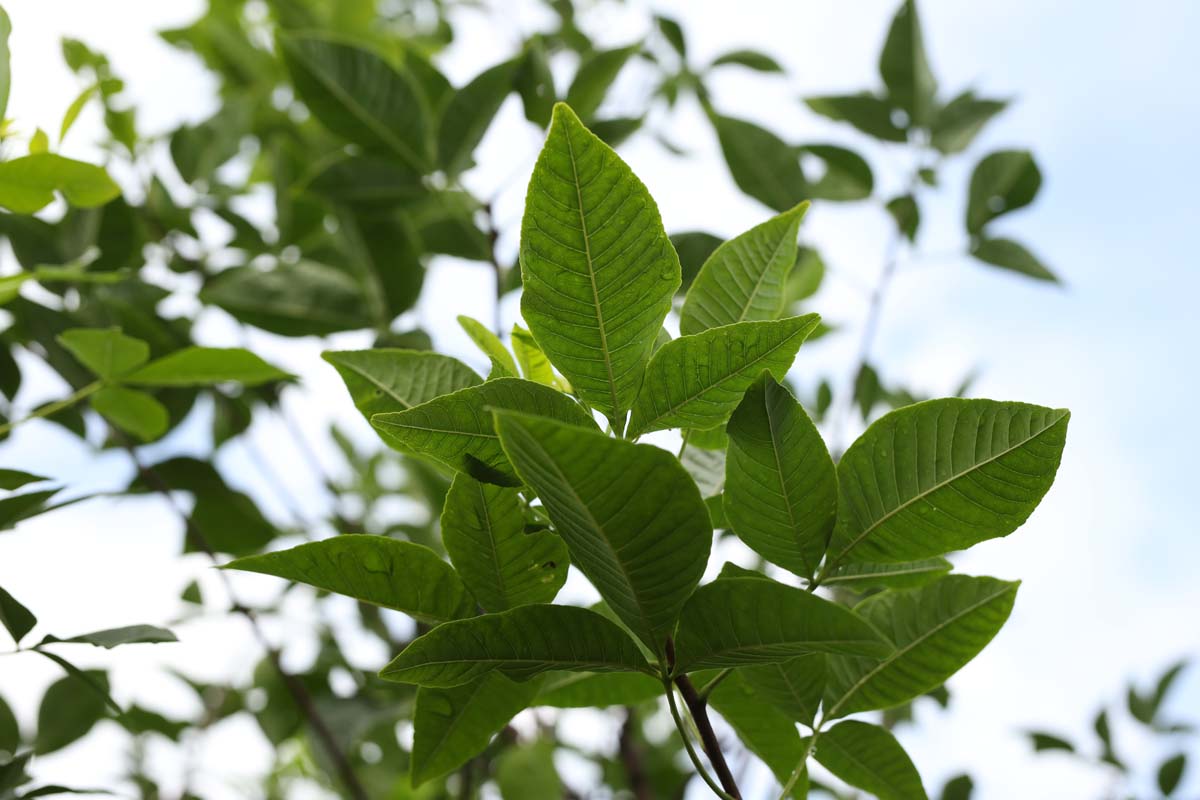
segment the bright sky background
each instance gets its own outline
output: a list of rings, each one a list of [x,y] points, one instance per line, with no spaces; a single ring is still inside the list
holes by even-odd
[[[982,800],[1099,797],[1109,783],[1103,773],[1079,770],[1063,758],[1031,758],[1020,729],[1045,726],[1086,740],[1098,703],[1122,701],[1126,679],[1148,680],[1174,658],[1200,654],[1200,542],[1193,519],[1195,457],[1200,445],[1193,416],[1200,274],[1194,240],[1200,217],[1200,121],[1194,76],[1200,75],[1200,4],[1183,0],[970,3],[926,0],[922,5],[932,62],[945,93],[968,87],[1018,101],[945,176],[923,227],[922,249],[931,257],[900,267],[874,358],[888,375],[933,393],[949,391],[969,370],[980,369],[976,395],[1072,408],[1070,438],[1057,484],[1027,527],[1007,539],[980,545],[960,560],[960,570],[1024,580],[1012,619],[990,648],[950,683],[954,700],[949,712],[921,704],[918,727],[900,733],[933,793],[951,773],[974,773]],[[63,635],[136,622],[168,623],[179,612],[178,593],[198,573],[207,589],[220,590],[202,560],[179,560],[180,525],[157,501],[92,501],[0,534],[0,583],[34,610],[47,630]],[[678,0],[651,4],[682,19],[696,62],[741,45],[763,49],[788,66],[789,78],[751,79],[733,70],[718,83],[717,108],[767,124],[790,141],[861,142],[854,133],[808,114],[795,98],[874,86],[876,56],[895,2],[738,2]],[[36,124],[53,131],[79,86],[60,61],[58,38],[77,36],[109,54],[138,106],[143,132],[158,132],[213,111],[212,82],[189,60],[160,43],[151,32],[192,19],[200,4],[191,0],[5,0],[14,23],[11,115],[26,132]],[[1066,289],[1048,288],[957,258],[969,164],[992,148],[1032,147],[1046,178],[1034,209],[1006,217],[996,228],[1030,245],[1066,281]],[[805,389],[826,373],[843,380],[866,301],[860,288],[874,283],[890,222],[880,212],[818,203],[805,223],[805,234],[822,249],[834,270],[813,308],[853,332],[803,350],[792,376]],[[645,138],[622,151],[657,199],[669,230],[704,228],[730,236],[765,218],[767,211],[737,193],[717,155],[714,137],[696,109],[689,109],[671,131],[695,157],[677,160]],[[112,665],[116,697],[185,707],[186,695],[159,669],[165,662],[216,676],[244,673],[259,655],[242,623],[210,618],[178,627],[182,644],[134,648],[94,659]],[[0,465],[49,474],[78,490],[116,488],[129,478],[129,466],[118,453],[98,460],[55,427],[34,422],[0,448]],[[486,191],[512,181],[499,203],[504,247],[513,252],[525,178],[541,139],[511,99],[483,150],[472,184]],[[446,261],[433,268],[418,317],[442,347],[484,367],[452,320],[458,312],[489,318],[490,279],[483,267]],[[312,342],[288,343],[263,335],[252,343],[306,378],[306,394],[288,398],[293,415],[310,421],[314,444],[331,416],[344,421],[364,443],[372,440]],[[106,726],[93,740],[41,760],[41,775],[66,782],[95,783],[114,770],[121,738]],[[513,35],[466,14],[464,40],[447,55],[445,69],[457,83],[503,56]],[[0,692],[30,721],[42,687],[57,675],[30,655],[0,660]],[[250,786],[269,756],[234,726],[203,755]],[[256,426],[255,439],[283,471],[298,460],[295,446],[277,424]],[[310,608],[301,604],[285,626],[270,631],[302,664]],[[1119,711],[1117,743],[1149,770],[1166,754],[1147,750]],[[1200,668],[1184,679],[1173,707],[1194,720],[1200,705]],[[86,156],[99,121],[87,114],[68,140],[67,154]],[[316,513],[322,500],[309,475],[290,471],[285,477]],[[262,488],[236,446],[223,456],[243,487]],[[639,33],[621,14],[601,21],[612,44],[630,40]],[[33,379],[21,407],[60,395],[62,386]],[[229,328],[216,314],[201,322],[212,343],[231,343]],[[278,584],[249,579],[243,590],[268,597]],[[538,14],[510,13],[512,30],[534,26]],[[1200,794],[1196,760],[1183,797]],[[885,187],[899,181],[894,171],[876,170]],[[213,798],[231,789],[209,783]]]

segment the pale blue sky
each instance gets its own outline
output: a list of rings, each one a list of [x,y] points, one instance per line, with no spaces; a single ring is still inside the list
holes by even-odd
[[[1194,240],[1200,218],[1200,112],[1195,76],[1200,75],[1200,4],[1183,0],[1138,3],[926,0],[922,4],[933,63],[945,92],[967,87],[1018,101],[944,177],[944,190],[930,206],[921,249],[938,257],[903,267],[889,301],[875,357],[885,372],[931,392],[948,391],[974,366],[982,370],[976,394],[1072,408],[1071,433],[1058,483],[1032,521],[1014,536],[978,547],[961,560],[961,570],[1025,580],[1011,621],[992,646],[950,684],[956,698],[950,712],[921,708],[920,728],[901,735],[933,791],[948,774],[966,769],[978,776],[982,800],[1098,797],[1108,783],[1055,758],[1032,760],[1017,730],[1037,724],[1084,736],[1099,702],[1120,700],[1126,677],[1148,679],[1172,658],[1200,654],[1200,585],[1194,577],[1200,551],[1193,511],[1194,458],[1200,442],[1191,414],[1199,384],[1193,371],[1200,275]],[[96,501],[0,535],[0,583],[33,607],[55,632],[171,618],[178,589],[204,565],[177,560],[178,523],[152,501]],[[856,135],[803,111],[795,97],[874,86],[876,56],[893,2],[738,2],[652,3],[681,17],[697,60],[740,45],[769,51],[790,69],[788,79],[748,80],[732,72],[718,84],[717,107],[768,124],[790,140],[858,142]],[[197,5],[189,0],[5,0],[14,22],[14,87],[9,115],[52,130],[78,88],[58,60],[57,37],[76,35],[108,51],[141,107],[147,131],[202,117],[212,109],[211,87],[190,64],[154,40],[151,30],[188,19]],[[997,229],[1027,243],[1066,280],[1066,289],[1046,288],[945,254],[962,245],[961,218],[969,162],[999,147],[1032,147],[1046,178],[1036,206],[999,222]],[[674,160],[649,141],[633,141],[624,155],[655,194],[670,230],[702,227],[729,235],[760,221],[767,212],[734,191],[703,118],[686,110],[673,131],[696,157]],[[835,271],[813,307],[854,332],[866,303],[856,286],[871,283],[879,269],[888,221],[875,211],[818,204],[804,225]],[[172,690],[156,673],[160,662],[196,665],[214,675],[245,670],[254,660],[252,641],[239,624],[205,621],[182,628],[184,644],[117,655],[116,690],[125,700]],[[98,470],[88,454],[46,425],[32,424],[0,449],[0,466],[19,466],[92,487],[116,487],[128,473],[120,457],[106,458]],[[419,317],[445,348],[481,363],[450,319],[459,312],[487,318],[488,281],[480,267],[442,262],[433,269]],[[488,190],[518,175],[498,205],[502,221],[515,222],[539,134],[510,105],[484,146],[474,184]],[[308,395],[291,399],[297,415],[357,423],[333,373],[317,361],[314,343],[286,344],[264,336],[254,341],[307,378]],[[465,41],[448,55],[446,69],[459,81],[499,58],[508,40],[470,17]],[[831,338],[801,354],[792,376],[805,387],[827,372],[842,376],[857,335]],[[28,716],[34,704],[19,688],[49,682],[52,671],[8,658],[0,667],[0,691]],[[44,759],[47,776],[102,765],[119,740],[107,731],[99,743]],[[267,756],[234,731],[208,755],[251,777]],[[283,431],[266,427],[254,435],[284,466],[296,457]],[[1175,708],[1200,709],[1199,668],[1184,681]],[[637,35],[621,15],[602,20],[614,43]],[[82,154],[97,121],[86,116],[67,151]],[[1120,743],[1158,763],[1123,722],[1117,723]],[[305,609],[274,634],[303,641]],[[229,328],[214,315],[202,327],[215,341],[228,341]],[[899,180],[887,153],[877,160],[884,186]],[[299,494],[317,497],[306,475],[288,475]],[[514,25],[532,24],[537,16],[516,13]],[[54,396],[60,388],[43,381],[40,396]],[[272,585],[250,581],[246,591],[271,591]],[[236,469],[245,457],[235,451],[225,457]]]

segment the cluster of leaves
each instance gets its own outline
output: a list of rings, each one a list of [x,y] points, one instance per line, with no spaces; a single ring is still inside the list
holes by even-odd
[[[784,71],[768,54],[734,49],[697,68],[678,20],[648,16],[646,37],[616,49],[596,44],[568,1],[547,2],[552,27],[524,37],[510,57],[456,88],[435,65],[467,3],[212,0],[204,16],[162,38],[197,57],[219,80],[219,108],[206,120],[146,136],[107,57],[74,39],[63,42],[63,57],[82,82],[52,141],[40,128],[28,137],[28,153],[0,161],[0,229],[20,269],[0,279],[0,300],[11,322],[0,334],[1,437],[25,419],[44,419],[99,448],[124,450],[136,471],[124,493],[155,493],[179,513],[189,551],[354,597],[361,627],[400,654],[380,679],[348,658],[326,624],[315,626],[320,654],[301,675],[285,671],[271,647],[249,681],[215,685],[180,676],[197,696],[197,714],[178,718],[112,701],[104,672],[76,667],[56,645],[168,642],[172,633],[145,625],[27,644],[35,616],[0,589],[0,618],[21,651],[53,659],[67,674],[43,696],[36,732],[21,729],[0,699],[0,798],[52,793],[27,781],[30,756],[66,747],[109,717],[135,738],[128,778],[146,798],[158,796],[140,741],[181,738],[249,712],[278,753],[267,794],[284,797],[294,781],[317,781],[350,796],[442,797],[449,785],[467,797],[488,776],[506,797],[562,796],[553,731],[524,742],[507,723],[525,707],[625,707],[618,753],[587,752],[611,786],[640,798],[679,795],[692,775],[679,767],[685,753],[708,776],[688,734],[664,739],[643,723],[657,713],[679,690],[717,775],[715,791],[736,794],[706,712],[714,710],[794,794],[802,795],[810,755],[838,778],[884,797],[924,796],[915,770],[886,729],[842,716],[899,705],[935,690],[989,641],[1009,613],[1016,584],[952,574],[944,554],[1018,528],[1051,483],[1067,414],[1019,404],[948,400],[916,405],[913,391],[884,387],[865,355],[852,391],[865,421],[892,407],[835,465],[815,427],[832,407],[836,380],[821,380],[810,418],[783,380],[801,344],[830,330],[805,310],[825,274],[820,253],[796,242],[808,200],[879,203],[892,214],[901,247],[918,241],[922,193],[936,186],[941,159],[961,153],[1004,104],[967,93],[942,104],[929,70],[913,3],[902,4],[881,56],[882,93],[807,99],[808,107],[913,156],[913,178],[905,195],[879,198],[867,160],[839,144],[789,144],[757,124],[718,113],[709,86],[713,75],[737,67],[768,79]],[[217,466],[217,454],[267,415],[282,420],[303,452],[308,446],[280,402],[291,376],[245,350],[204,347],[192,335],[197,314],[220,311],[240,325],[288,338],[367,330],[372,350],[326,352],[359,410],[394,451],[362,452],[335,430],[346,465],[335,480],[309,458],[333,501],[329,519],[273,520]],[[671,110],[691,99],[707,113],[736,186],[780,214],[729,241],[706,231],[666,233],[651,195],[610,148],[639,133],[684,156],[668,129]],[[430,263],[449,257],[476,263],[500,295],[521,289],[524,323],[507,336],[467,317],[459,320],[492,365],[488,380],[444,354],[410,321]],[[464,186],[479,146],[511,94],[531,124],[552,129],[531,181],[517,260],[501,251],[493,200]],[[998,151],[980,160],[969,185],[966,250],[985,262],[1046,280],[1054,277],[1020,245],[991,235],[993,220],[1032,201],[1041,176],[1025,151]],[[81,115],[99,108],[107,169],[56,153]],[[64,505],[55,486],[0,498],[0,530]],[[33,361],[49,367],[67,387],[61,400],[14,413]],[[715,532],[764,558],[752,572],[729,566],[701,587]],[[573,563],[604,599],[594,610],[552,604]],[[174,432],[208,431],[208,452],[170,455]],[[9,88],[8,19],[0,9],[0,120]],[[283,536],[337,534],[287,551],[255,556]],[[619,98],[619,76],[649,74],[646,97]],[[633,440],[681,431],[680,456]],[[12,470],[0,486],[10,492],[45,479]],[[231,610],[255,621],[278,607],[246,608],[233,593]],[[412,747],[395,737],[398,719],[414,721]],[[195,583],[182,596],[198,614],[205,601]],[[432,513],[396,515],[397,496]],[[333,692],[334,678],[349,674],[355,692]],[[108,172],[141,180],[121,191]],[[678,339],[662,327],[677,308]],[[19,135],[4,121],[5,147]]]

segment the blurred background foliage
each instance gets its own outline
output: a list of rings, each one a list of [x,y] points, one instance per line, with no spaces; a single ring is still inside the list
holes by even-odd
[[[566,100],[590,128],[616,148],[636,136],[655,142],[665,156],[687,158],[690,139],[714,136],[735,185],[769,214],[805,200],[887,209],[895,227],[862,330],[820,331],[857,340],[857,361],[798,390],[837,448],[879,413],[923,398],[871,356],[885,300],[900,261],[915,259],[928,197],[954,192],[964,198],[963,247],[981,269],[1004,269],[1043,284],[1058,280],[1032,246],[994,232],[994,221],[1035,201],[1043,176],[1027,150],[979,151],[972,142],[1009,102],[938,83],[927,56],[914,3],[901,3],[879,54],[879,81],[857,93],[799,98],[805,109],[855,130],[864,148],[801,140],[721,111],[708,88],[715,75],[729,73],[746,82],[787,79],[773,54],[738,48],[700,64],[689,51],[686,20],[645,13],[640,36],[618,47],[602,45],[588,22],[607,1],[545,0],[542,28],[515,43],[506,59],[455,86],[439,62],[465,13],[500,18],[506,9],[464,0],[213,0],[191,24],[159,33],[168,44],[202,62],[215,81],[221,104],[210,118],[163,132],[146,129],[107,56],[76,40],[62,41],[62,57],[78,77],[79,95],[65,100],[60,128],[47,132],[4,119],[0,176],[0,235],[8,242],[0,285],[0,406],[4,433],[31,415],[132,462],[135,476],[124,492],[154,494],[180,516],[187,531],[181,550],[217,563],[300,539],[355,532],[389,535],[442,549],[437,520],[449,479],[437,469],[381,448],[366,450],[342,429],[316,430],[290,414],[280,398],[305,389],[289,379],[140,387],[133,414],[88,391],[95,378],[67,331],[114,328],[144,343],[155,359],[198,345],[195,322],[200,313],[224,312],[242,336],[323,337],[368,331],[375,347],[432,349],[431,335],[415,325],[426,269],[438,258],[472,262],[478,284],[494,287],[494,318],[460,321],[487,358],[512,372],[528,372],[517,331],[501,327],[503,298],[521,288],[514,248],[501,246],[516,231],[495,212],[501,192],[523,193],[527,165],[514,156],[512,177],[486,193],[467,187],[478,149],[502,105],[515,97],[532,131],[546,127],[553,102]],[[319,595],[304,613],[319,645],[301,668],[286,667],[267,624],[291,609],[289,593],[251,604],[227,582],[219,596],[207,596],[195,582],[184,590],[188,619],[234,614],[256,629],[264,655],[250,678],[217,683],[184,673],[173,676],[194,695],[193,712],[182,716],[113,700],[104,670],[74,666],[79,649],[171,641],[170,631],[146,626],[33,642],[36,613],[0,589],[0,618],[24,658],[51,658],[64,674],[41,698],[36,721],[18,720],[0,697],[0,797],[36,797],[60,790],[34,779],[37,756],[59,751],[104,726],[121,726],[127,753],[117,794],[145,798],[345,796],[379,798],[683,797],[691,774],[658,699],[601,713],[558,711],[553,697],[499,731],[481,731],[472,757],[443,764],[438,777],[414,789],[409,777],[413,688],[381,682],[343,643],[347,625],[394,653],[419,629],[410,620],[369,605],[327,607]],[[221,775],[198,774],[191,754],[238,717],[251,717],[275,756],[262,786],[232,785]],[[1143,769],[1121,754],[1105,711],[1095,719],[1096,742],[1076,744],[1048,731],[1029,732],[1033,748],[1050,756],[1082,758],[1113,774],[1113,797],[1136,796],[1124,776]],[[87,499],[39,476],[3,470],[0,528]],[[1144,735],[1182,742],[1193,730],[1166,709],[1176,666],[1149,690],[1130,686],[1126,708]],[[740,770],[761,770],[774,759],[770,728],[721,709]],[[103,163],[90,165],[59,155],[81,111],[96,107],[104,119]],[[820,250],[805,241],[788,283],[790,309],[807,312],[827,270]],[[681,294],[722,238],[702,229],[672,234],[685,273]],[[310,471],[329,494],[329,513],[318,520],[277,475],[281,469]],[[236,488],[219,455],[237,441],[273,496],[268,500]],[[36,361],[58,376],[63,401],[30,408],[22,388]],[[243,435],[254,424],[278,425],[301,456],[285,465]],[[903,191],[884,194],[867,156],[882,151],[904,167]],[[1182,752],[1149,769],[1163,796],[1174,793],[1186,764]],[[692,441],[688,469],[720,480],[715,453]],[[343,460],[335,471],[315,455],[309,441],[330,436]],[[677,110],[700,107],[711,131],[679,130]],[[966,186],[943,183],[943,166],[956,158],[972,164]],[[7,49],[0,48],[0,119],[11,82],[37,78],[8,74]],[[970,798],[971,779],[961,775],[941,790],[943,800]],[[581,745],[573,725],[608,730],[600,745]],[[167,768],[154,755],[165,740],[182,755]],[[851,790],[816,782],[813,794],[851,798]],[[889,726],[910,724],[911,708],[887,713]],[[921,703],[953,702],[945,688]]]

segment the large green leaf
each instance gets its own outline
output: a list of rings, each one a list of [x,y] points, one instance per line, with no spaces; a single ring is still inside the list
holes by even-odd
[[[1023,524],[1053,483],[1065,442],[1070,412],[1017,403],[949,398],[918,403],[889,413],[873,424],[846,452],[838,465],[839,489],[838,520],[830,546],[828,567],[847,560],[886,563],[919,560],[966,548],[983,540],[1007,535]]]
[[[778,380],[783,379],[803,342],[819,323],[819,315],[809,314],[780,320],[738,323],[710,329],[691,336],[683,336],[667,343],[657,350],[647,366],[645,380],[632,410],[627,436],[633,438],[647,432],[673,427],[705,430],[724,424],[740,402],[745,392],[766,369]]]
[[[102,415],[118,428],[146,442],[156,439],[169,428],[169,411],[155,397],[145,392],[120,386],[105,386],[90,397],[90,404],[93,409]]]
[[[874,175],[867,161],[857,153],[847,148],[829,144],[809,144],[796,148],[805,159],[819,161],[820,177],[808,183],[807,197],[842,202],[862,200],[870,197],[874,186]]]
[[[504,612],[441,624],[412,642],[380,672],[381,677],[400,682],[443,688],[461,685],[489,673],[498,672],[514,680],[526,680],[544,672],[558,670],[597,672],[620,671],[646,671],[650,669],[634,641],[616,625],[595,612],[576,607],[549,605],[527,605]]]
[[[83,208],[90,208],[102,205],[119,196],[120,190],[102,167],[67,158],[53,153],[43,152],[0,162],[0,206],[19,214],[32,214],[53,202],[56,192],[60,192],[70,205]]]
[[[358,351],[326,351],[322,355],[340,374],[356,407],[369,421],[375,414],[406,410],[436,398],[483,382],[476,373],[456,359],[436,353],[397,349],[374,349]]]
[[[733,729],[746,747],[767,765],[780,783],[785,784],[803,755],[804,745],[794,723],[769,700],[753,690],[736,671],[725,679],[711,694],[709,703]],[[803,799],[807,794],[798,787],[791,795]]]
[[[520,605],[551,602],[566,580],[569,558],[566,546],[557,535],[547,530],[527,533],[518,490],[481,483],[461,472],[454,479],[447,495],[441,519],[442,537],[447,553],[464,582],[483,608],[488,611],[503,611]]]
[[[142,340],[124,335],[118,328],[96,329],[79,328],[66,330],[57,339],[72,355],[97,376],[106,379],[121,377],[145,363],[150,357],[150,346]]]
[[[907,113],[912,123],[919,127],[925,127],[930,123],[934,108],[937,85],[926,56],[921,28],[915,0],[904,0],[893,21],[880,57],[879,70],[893,103]]]
[[[977,655],[996,634],[1010,615],[1019,583],[1001,581],[993,578],[951,575],[926,586],[908,590],[890,590],[873,596],[856,606],[857,613],[891,637],[897,649],[880,661],[838,656],[828,657],[828,680],[825,698],[825,717],[830,719],[856,712],[895,707],[937,687]]]
[[[275,576],[403,612],[429,623],[461,618],[474,612],[475,603],[453,568],[427,547],[382,536],[353,534],[303,544],[288,550],[236,559],[224,567]]]
[[[978,234],[990,220],[1030,204],[1036,196],[1041,186],[1042,178],[1040,171],[1030,152],[1022,150],[1009,150],[991,153],[980,161],[973,171],[968,192],[968,204],[966,216],[966,228],[969,233]]]
[[[151,362],[124,376],[123,382],[153,386],[197,386],[228,382],[235,382],[248,386],[288,379],[290,375],[268,363],[252,352],[239,348],[215,348],[193,346],[175,352]]]
[[[806,197],[807,185],[796,151],[773,133],[751,122],[710,113],[710,118],[717,132],[723,154],[735,183],[743,192],[779,212],[787,211]]]
[[[622,417],[639,391],[643,370],[681,279],[678,259],[663,228],[657,206],[644,185],[614,151],[589,132],[566,105],[557,104],[546,142],[531,177],[522,224],[520,257],[524,289],[521,311],[541,349],[583,398],[613,421]]]
[[[40,755],[56,751],[72,743],[86,735],[98,721],[107,715],[105,696],[101,692],[107,693],[108,683],[106,673],[90,670],[70,674],[50,685],[43,694],[39,707],[34,752]]]
[[[782,313],[784,297],[783,287],[796,261],[798,228],[810,204],[805,202],[720,245],[706,260],[688,292],[680,313],[680,332],[685,335],[695,334],[707,329],[747,321],[774,320]]]
[[[557,420],[579,428],[595,430],[595,423],[583,408],[566,395],[537,383],[516,378],[500,378],[441,396],[406,411],[376,414],[371,422],[388,443],[402,450],[435,460],[479,479],[504,485],[516,485],[516,478],[497,436],[491,412],[495,409],[517,410]]]
[[[335,332],[369,327],[379,322],[368,313],[370,306],[358,281],[345,271],[309,260],[302,260],[294,264],[283,264],[266,271],[251,267],[235,267],[224,271],[203,288],[199,299],[223,309],[239,320],[271,332],[287,336],[323,335]]]
[[[533,704],[563,708],[602,708],[617,705],[635,705],[662,695],[663,689],[661,681],[642,673],[565,673],[547,676]]]
[[[927,796],[916,768],[907,754],[892,734],[882,727],[855,720],[846,720],[821,733],[815,755],[817,761],[846,783],[869,792],[881,800],[926,800]]]
[[[816,427],[787,388],[765,373],[747,392],[730,419],[727,429],[729,439],[723,507],[726,518],[738,537],[766,559],[800,575],[810,578],[820,561],[834,526],[837,503],[837,480],[834,465]]]
[[[279,46],[299,96],[321,123],[331,131],[370,150],[391,152],[418,169],[428,163],[427,112],[420,92],[411,76],[395,68],[374,52],[314,35],[288,35],[279,37]]]
[[[19,644],[20,640],[36,625],[37,619],[28,609],[0,586],[0,622],[10,635],[15,643]]]
[[[411,767],[412,783],[415,787],[455,770],[485,748],[493,736],[517,713],[528,705],[538,690],[539,681],[514,682],[496,672],[459,686],[444,688],[421,687],[417,693],[413,721],[414,732]]]
[[[852,654],[860,656],[883,656],[891,651],[891,646],[878,630],[848,609],[804,590],[782,584],[769,579],[728,577],[719,579],[697,589],[683,608],[676,637],[676,672],[685,672],[710,667],[717,668],[786,661],[800,655],[817,652]]]
[[[779,663],[755,665],[741,668],[740,673],[747,686],[790,719],[811,726],[823,695],[826,677],[826,654],[815,653],[796,657]]]
[[[485,70],[456,92],[442,113],[438,136],[438,163],[449,175],[454,176],[471,165],[471,157],[506,97],[514,89],[514,77],[520,61],[513,59]]]
[[[536,491],[560,536],[565,540],[574,563],[589,578],[615,614],[657,654],[678,619],[680,609],[697,584],[707,563],[713,535],[709,517],[696,486],[672,454],[650,445],[638,445],[526,415],[498,413],[496,424],[504,447],[522,479]]]

